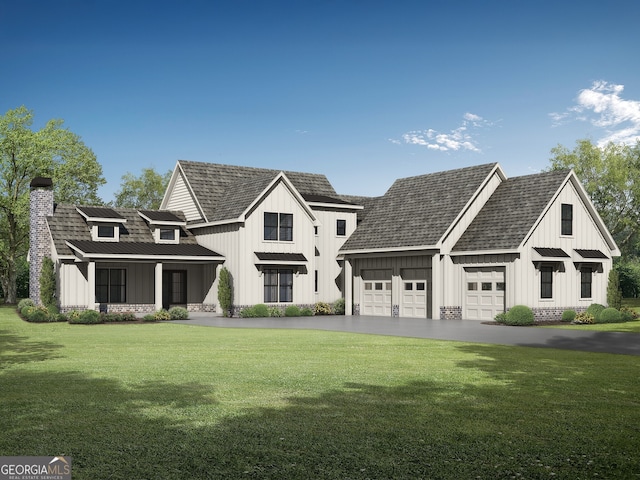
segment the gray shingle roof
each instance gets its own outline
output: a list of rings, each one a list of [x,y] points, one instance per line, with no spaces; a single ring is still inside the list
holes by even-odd
[[[180,160],[179,163],[196,197],[204,212],[207,221],[216,221],[237,218],[280,172],[276,170]],[[338,198],[338,196],[325,175],[307,173],[284,171],[285,175],[302,195],[321,195]]]
[[[73,254],[72,250],[66,245],[66,241],[92,241],[90,227],[73,205],[59,204],[54,207],[54,215],[48,218],[49,227],[57,252],[61,255],[69,255]],[[120,218],[126,219],[126,223],[121,226],[120,239],[120,244],[143,243],[154,243],[154,238],[151,229],[138,213],[137,209],[114,209]],[[185,229],[181,229],[180,244],[191,245],[197,244],[195,237]],[[184,215],[180,212],[171,212],[171,214],[184,222]]]
[[[496,163],[482,165],[406,178],[397,180],[384,196],[375,201],[375,208],[368,211],[363,221],[342,247],[341,251],[394,248],[435,245],[442,237],[444,233],[494,168]]]
[[[518,248],[525,237],[568,175],[569,171],[563,170],[511,178],[505,181],[499,186],[454,247],[453,251],[506,250]]]

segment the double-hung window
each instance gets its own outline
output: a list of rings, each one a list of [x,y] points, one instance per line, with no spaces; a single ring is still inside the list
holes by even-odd
[[[336,228],[336,232],[337,236],[346,236],[346,220],[342,219],[338,219],[337,221]]]
[[[581,298],[583,299],[592,298],[592,272],[591,268],[584,268],[584,266],[581,270]]]
[[[542,266],[540,269],[540,275],[541,279],[540,292],[541,292],[540,297],[543,299],[549,299],[553,298],[553,267],[549,266]]]
[[[283,213],[264,212],[264,240],[281,241],[293,241],[293,214]]]
[[[264,281],[264,303],[289,303],[293,301],[293,269],[265,269],[263,273]]]

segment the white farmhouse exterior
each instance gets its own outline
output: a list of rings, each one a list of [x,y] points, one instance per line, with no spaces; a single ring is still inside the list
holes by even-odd
[[[50,181],[32,184],[32,284],[43,255],[53,258],[58,276],[58,297],[61,310],[82,309],[146,312],[181,304],[192,311],[221,311],[217,305],[217,281],[220,269],[226,267],[233,277],[234,312],[259,303],[282,307],[291,304],[303,306],[345,298],[347,315],[372,315],[451,319],[460,318],[487,320],[519,303],[532,307],[538,319],[557,318],[566,307],[581,310],[593,302],[606,303],[606,285],[613,258],[619,250],[573,171],[551,172],[508,179],[497,163],[398,179],[382,198],[367,198],[338,195],[324,175],[185,161],[178,161],[158,212],[53,204]]]

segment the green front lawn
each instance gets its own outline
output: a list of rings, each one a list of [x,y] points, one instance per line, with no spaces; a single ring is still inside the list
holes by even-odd
[[[541,325],[540,328],[547,328],[568,329],[577,330],[594,331],[617,332],[640,333],[640,320],[621,323],[601,324],[579,325],[575,325],[568,323],[549,325]]]
[[[197,479],[218,478],[339,479],[392,478],[467,479],[526,478],[530,479],[639,478],[640,437],[640,357],[326,332],[273,330],[224,329],[168,324],[103,325],[27,324],[7,308],[0,308],[0,455],[72,455],[74,479]]]

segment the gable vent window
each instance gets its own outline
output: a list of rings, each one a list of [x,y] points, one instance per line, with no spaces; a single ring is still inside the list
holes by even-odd
[[[265,212],[264,215],[264,240],[283,241],[293,241],[293,214]]]
[[[99,225],[97,228],[97,234],[99,238],[115,238],[115,228],[114,226],[104,225]]]
[[[573,205],[569,204],[561,204],[561,234],[564,235],[569,236],[573,235]]]

